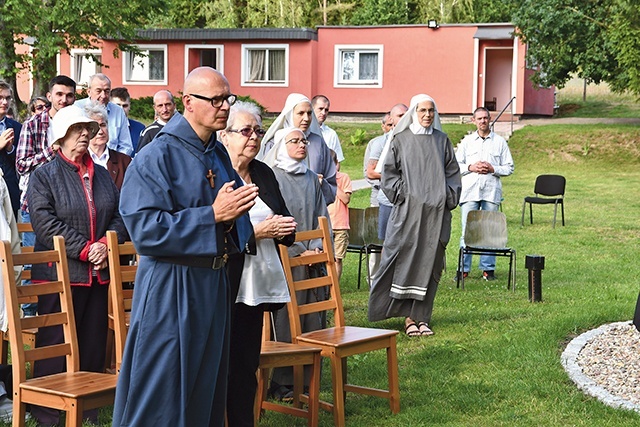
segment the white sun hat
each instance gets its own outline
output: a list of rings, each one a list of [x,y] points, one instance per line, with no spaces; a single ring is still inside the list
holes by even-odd
[[[97,122],[87,117],[83,110],[74,105],[70,105],[59,110],[54,117],[51,122],[53,144],[59,144],[67,135],[71,126],[81,123],[88,123],[91,129],[90,134],[90,140],[96,135],[99,130],[99,126]]]

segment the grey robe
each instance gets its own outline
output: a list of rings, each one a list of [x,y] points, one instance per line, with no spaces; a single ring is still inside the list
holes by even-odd
[[[305,174],[294,174],[288,173],[277,167],[273,168],[288,209],[298,224],[296,230],[301,231],[318,229],[318,216],[329,216],[318,178],[314,172],[307,170]],[[291,342],[291,336],[287,306],[274,313],[275,321],[275,337],[277,341],[286,342]],[[313,313],[302,317],[302,331],[307,332],[326,328],[326,314]],[[315,240],[308,242],[297,242],[288,248],[289,255],[293,257],[301,254],[306,250],[321,248],[321,240]],[[323,289],[296,292],[299,303],[326,300],[326,294]],[[276,368],[273,374],[273,381],[281,385],[293,385],[292,368]],[[308,278],[308,269],[304,267],[297,267],[292,272],[295,280]]]
[[[369,302],[369,321],[377,321],[393,317],[410,317],[415,321],[429,322],[434,299],[444,262],[444,251],[449,240],[451,228],[451,211],[457,206],[461,191],[461,179],[453,147],[446,134],[435,129],[431,135],[415,135],[408,129],[395,136],[385,160],[382,174],[381,189],[394,205],[388,223],[380,267],[372,285]]]

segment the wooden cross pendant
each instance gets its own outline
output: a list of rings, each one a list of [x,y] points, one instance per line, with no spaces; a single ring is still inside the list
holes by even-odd
[[[213,170],[209,169],[207,174],[206,177],[209,181],[211,188],[214,188],[215,184],[214,183],[214,178],[217,176],[211,171]]]

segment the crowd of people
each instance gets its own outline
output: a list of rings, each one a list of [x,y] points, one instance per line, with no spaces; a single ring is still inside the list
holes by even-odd
[[[63,74],[51,80],[46,97],[34,97],[29,106],[30,116],[22,125],[6,116],[13,96],[11,86],[0,80],[0,166],[3,176],[6,223],[31,222],[35,233],[23,233],[22,244],[38,251],[52,249],[54,234],[65,237],[82,370],[104,371],[107,328],[108,271],[105,231],[116,230],[119,241],[132,240],[140,256],[129,330],[114,404],[113,425],[225,425],[225,415],[229,426],[254,426],[253,411],[264,312],[270,312],[275,340],[291,341],[286,303],[291,301],[277,247],[286,244],[290,256],[326,250],[317,242],[295,243],[295,232],[317,228],[319,216],[330,216],[339,276],[348,244],[351,179],[339,169],[344,157],[337,133],[325,124],[331,107],[328,97],[290,93],[281,112],[268,129],[262,127],[262,112],[254,103],[237,101],[225,76],[210,67],[197,67],[186,77],[182,91],[183,113],[177,112],[173,95],[163,88],[152,97],[156,121],[147,126],[128,117],[132,100],[126,88],[113,88],[105,73],[90,77],[87,98],[76,101],[76,82]],[[373,259],[368,319],[404,318],[404,331],[411,337],[432,335],[431,316],[451,230],[451,211],[461,204],[464,213],[472,209],[496,209],[501,196],[500,177],[513,173],[513,162],[506,143],[488,128],[489,112],[481,107],[473,113],[478,131],[463,140],[457,153],[442,129],[435,99],[419,93],[408,104],[396,103],[382,119],[382,135],[368,142],[362,172],[371,186],[371,206],[379,206],[379,238],[385,240],[381,257]],[[292,399],[292,369],[276,369],[269,390],[274,399]],[[40,298],[37,304],[23,305],[24,316],[60,310],[54,299]],[[40,425],[57,425],[58,411],[33,406],[30,412]],[[63,371],[64,360],[35,362],[34,377]],[[40,328],[35,346],[61,342],[61,328]],[[303,332],[326,328],[327,316],[309,315],[302,319]],[[33,265],[32,282],[50,280],[55,273],[50,265]],[[296,267],[295,278],[309,278],[322,273],[317,266]],[[495,260],[481,259],[480,266],[487,281],[494,278]],[[328,296],[310,291],[296,294],[298,301],[321,301]],[[463,275],[469,273],[471,259],[465,260]],[[95,410],[84,415],[95,420]]]

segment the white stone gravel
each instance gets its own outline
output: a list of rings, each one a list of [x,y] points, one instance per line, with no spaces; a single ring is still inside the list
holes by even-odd
[[[620,322],[605,325],[582,334],[571,341],[561,356],[562,364],[572,380],[587,394],[597,398],[607,405],[640,412],[640,334],[630,322]]]

